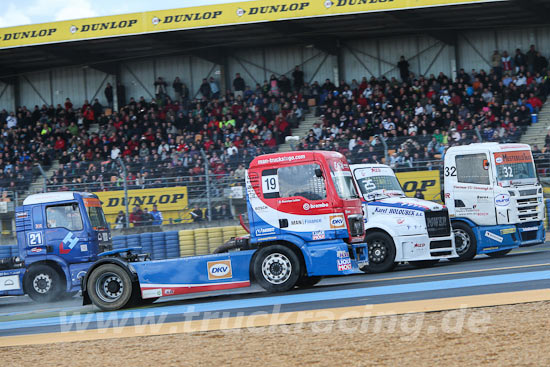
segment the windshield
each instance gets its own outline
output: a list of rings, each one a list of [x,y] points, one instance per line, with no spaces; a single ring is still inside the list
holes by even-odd
[[[395,176],[374,176],[370,177],[366,177],[358,180],[358,185],[363,195],[365,195],[379,191],[380,193],[391,192],[398,192],[404,195],[401,187],[399,182]]]
[[[337,192],[340,198],[345,200],[354,199],[359,197],[355,188],[352,177],[350,172],[344,171],[339,171],[335,172],[331,172],[331,177]]]
[[[101,228],[108,228],[108,226],[101,206],[101,202],[96,198],[86,198],[83,199],[91,225],[94,229]]]
[[[101,207],[88,207],[87,210],[91,225],[94,228],[107,228],[107,224],[103,211]]]
[[[495,159],[497,175],[498,182],[511,182],[521,180],[536,180],[536,171],[530,151],[517,151],[511,152],[495,153]]]

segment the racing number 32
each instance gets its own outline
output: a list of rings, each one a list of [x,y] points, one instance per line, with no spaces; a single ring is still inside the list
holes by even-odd
[[[445,177],[452,176],[456,176],[456,167],[454,166],[450,166],[452,167],[445,167]]]

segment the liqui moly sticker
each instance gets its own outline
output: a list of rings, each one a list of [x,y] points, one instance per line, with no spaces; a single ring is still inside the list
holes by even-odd
[[[486,237],[493,240],[498,242],[501,243],[503,242],[503,237],[500,236],[488,231],[485,232],[485,237]]]

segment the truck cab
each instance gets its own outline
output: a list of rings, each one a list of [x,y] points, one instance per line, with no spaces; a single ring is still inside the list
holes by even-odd
[[[457,253],[462,260],[472,259],[476,254],[486,254],[494,257],[503,256],[516,247],[534,245],[544,243],[545,231],[543,223],[544,216],[543,190],[538,180],[530,146],[523,144],[482,143],[448,148],[444,160],[444,192],[445,202],[450,212],[452,225],[456,238]]]
[[[250,243],[260,247],[275,243],[286,243],[299,249],[304,258],[307,272],[304,277],[347,274],[357,268],[358,257],[366,257],[366,250],[362,247],[353,247],[352,244],[362,243],[364,239],[364,224],[360,199],[348,164],[344,156],[336,152],[312,151],[279,153],[257,157],[251,163],[246,173],[247,208],[250,225]],[[312,261],[316,257],[325,261]]]
[[[90,264],[98,259],[98,254],[111,248],[111,235],[103,213],[99,199],[94,194],[78,192],[57,192],[31,195],[24,200],[23,206],[16,208],[16,232],[19,256],[0,260],[0,295],[18,295],[27,294],[35,301],[53,301],[67,294],[73,294],[80,289],[80,280],[85,274]]]
[[[405,261],[414,266],[422,267],[433,265],[441,259],[456,257],[454,239],[451,232],[449,215],[446,207],[433,202],[407,197],[393,171],[389,166],[378,164],[359,164],[350,166],[352,173],[362,196],[366,235],[366,241],[368,245],[369,263],[363,270],[369,272],[384,272],[393,269],[397,263]]]

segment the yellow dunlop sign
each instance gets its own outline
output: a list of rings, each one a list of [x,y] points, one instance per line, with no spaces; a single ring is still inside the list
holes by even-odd
[[[140,205],[142,210],[146,208],[150,211],[153,209],[153,205],[157,205],[158,210],[162,212],[164,224],[174,221],[179,222],[187,222],[191,221],[188,207],[188,202],[187,187],[172,187],[168,188],[145,189],[133,190],[128,190],[128,196],[129,212],[131,213],[133,209],[136,205]],[[120,211],[125,212],[125,204],[124,191],[115,191],[97,192],[95,193],[101,201],[102,205],[107,221],[112,224],[115,222],[117,216]]]
[[[317,17],[390,10],[500,1],[505,0],[261,0],[222,4],[109,16],[5,28],[0,29],[0,48],[18,47],[31,45],[140,34],[207,27],[293,19],[309,17]]]
[[[424,171],[402,172],[398,172],[396,175],[404,190],[407,196],[412,197],[414,196],[417,190],[421,190],[426,200],[433,201],[441,201],[440,193],[441,189],[440,178],[440,172],[437,170],[433,171]]]

